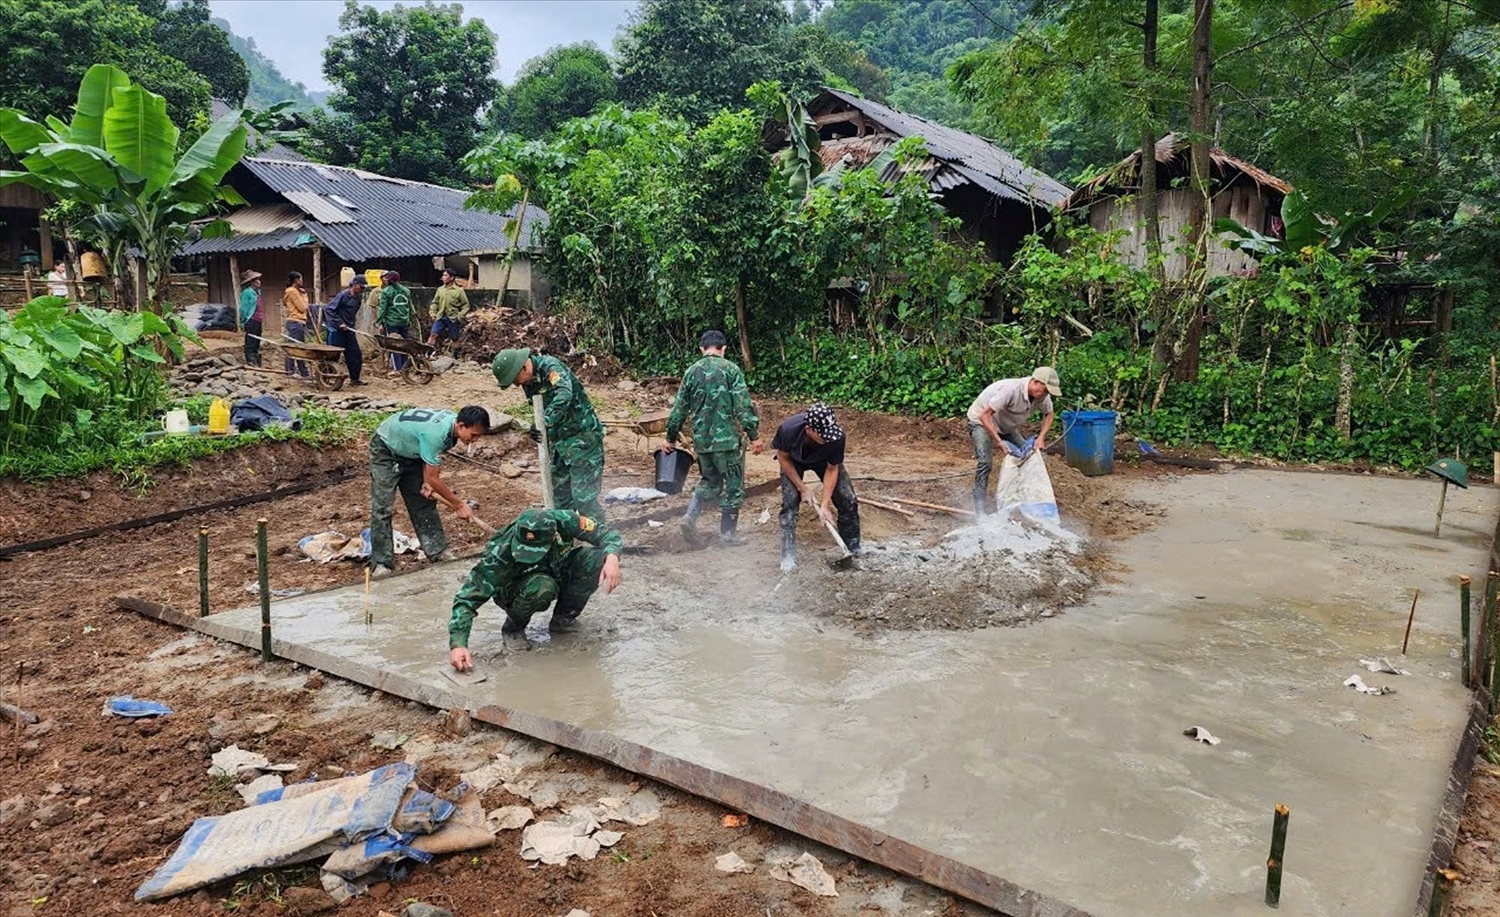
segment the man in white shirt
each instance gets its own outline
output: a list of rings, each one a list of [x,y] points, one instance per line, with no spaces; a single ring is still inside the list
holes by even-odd
[[[985,388],[967,411],[968,430],[975,448],[976,468],[973,494],[976,519],[985,516],[989,484],[995,448],[1001,446],[1003,440],[1016,447],[1024,445],[1021,428],[1034,412],[1041,411],[1044,417],[1034,445],[1037,451],[1045,450],[1047,434],[1055,417],[1051,397],[1061,396],[1060,379],[1053,367],[1037,367],[1030,377],[1000,380]]]

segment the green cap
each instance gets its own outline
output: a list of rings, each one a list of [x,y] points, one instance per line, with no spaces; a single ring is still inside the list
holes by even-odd
[[[556,540],[556,523],[545,510],[525,510],[516,520],[510,544],[512,556],[521,563],[535,563],[544,559]]]
[[[525,348],[501,350],[494,358],[491,367],[497,381],[501,387],[507,387],[513,384],[517,376],[531,355],[531,351]]]

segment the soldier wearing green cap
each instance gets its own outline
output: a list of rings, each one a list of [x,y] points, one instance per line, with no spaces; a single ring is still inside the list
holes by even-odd
[[[604,429],[582,384],[564,362],[552,356],[523,349],[502,350],[492,361],[492,371],[501,387],[520,386],[529,399],[539,394],[543,397],[544,417],[534,419],[531,436],[540,442],[540,433],[535,424],[544,423],[549,437],[551,468],[554,497],[558,507],[572,509],[602,524],[605,517],[600,495],[604,465]]]
[[[450,664],[459,672],[472,670],[472,658],[467,645],[479,606],[491,599],[507,613],[502,630],[507,646],[525,648],[525,629],[532,616],[554,605],[549,629],[554,632],[570,631],[594,592],[602,585],[608,595],[621,583],[619,556],[623,542],[618,532],[572,510],[529,509],[490,539],[479,561],[455,595],[450,622]]]
[[[744,444],[741,433],[750,440],[757,455],[764,449],[758,438],[759,420],[752,404],[743,372],[724,357],[727,340],[722,331],[705,331],[700,340],[701,358],[686,371],[667,422],[664,450],[673,451],[685,421],[691,416],[693,442],[697,451],[701,482],[694,490],[683,521],[683,535],[690,541],[696,540],[696,522],[707,502],[719,498],[721,511],[720,538],[726,544],[743,544],[743,540],[737,533],[738,515],[744,499]]]

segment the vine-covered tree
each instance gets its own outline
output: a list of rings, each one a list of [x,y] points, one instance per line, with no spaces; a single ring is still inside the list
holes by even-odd
[[[497,127],[529,138],[549,136],[566,120],[591,114],[601,103],[616,101],[619,91],[610,58],[592,43],[580,43],[554,48],[526,63],[496,109],[495,123]]]
[[[315,152],[333,164],[350,165],[397,177],[439,183],[456,181],[462,172],[457,162],[475,145],[482,113],[495,100],[499,85],[493,74],[496,62],[496,37],[484,22],[474,17],[465,21],[461,5],[428,3],[383,11],[348,0],[340,20],[341,34],[333,37],[324,53],[324,75],[335,87],[328,103],[333,113],[315,117],[309,133]]]

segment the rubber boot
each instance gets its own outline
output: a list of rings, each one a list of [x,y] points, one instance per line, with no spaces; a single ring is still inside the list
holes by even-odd
[[[691,497],[681,524],[682,535],[689,544],[698,544],[697,529],[697,521],[703,510],[703,502],[696,492]]]
[[[723,544],[733,546],[743,545],[747,543],[747,539],[737,534],[737,527],[739,514],[739,510],[723,510],[721,514],[720,537]]]
[[[781,534],[781,554],[780,569],[782,573],[790,572],[797,567],[797,555],[794,529],[782,529]]]
[[[577,630],[577,620],[587,603],[586,598],[581,601],[571,600],[567,597],[560,597],[554,607],[549,626],[549,633],[568,633]]]
[[[506,620],[501,629],[504,645],[507,650],[526,650],[531,647],[525,633],[525,624],[517,621],[507,615]]]

